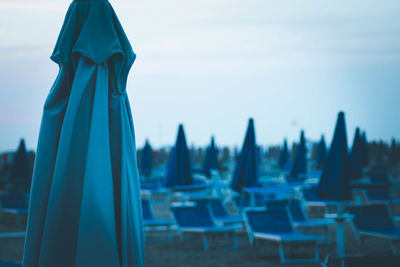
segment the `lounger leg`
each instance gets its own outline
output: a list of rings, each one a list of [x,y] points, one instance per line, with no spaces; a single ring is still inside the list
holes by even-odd
[[[285,256],[284,258],[284,253],[283,244],[281,241],[279,244],[279,251],[280,255],[281,263],[285,263],[286,261]]]
[[[236,232],[233,232],[233,239],[234,245],[233,249],[238,249],[238,242]]]
[[[315,261],[318,262],[319,262],[319,249],[318,242],[315,242],[315,248],[316,246],[315,251]]]
[[[206,233],[202,233],[203,244],[204,246],[205,251],[208,251],[209,249],[208,241],[206,235]]]

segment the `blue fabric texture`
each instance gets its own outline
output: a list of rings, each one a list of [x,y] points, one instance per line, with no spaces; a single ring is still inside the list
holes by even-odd
[[[190,206],[172,207],[171,210],[173,213],[177,223],[181,227],[213,227],[214,225],[208,206],[209,205],[196,205],[194,206]]]
[[[348,158],[347,139],[345,121],[344,112],[339,112],[333,138],[323,170],[318,185],[318,194],[320,198],[334,201],[349,200],[351,199],[351,189],[348,164]]]
[[[114,11],[108,1],[91,1],[73,1],[69,8],[51,59],[60,65],[59,74],[45,102],[38,144],[33,180],[23,263],[24,267],[53,267],[122,266],[120,267],[144,266],[144,251],[142,214],[133,122],[126,89],[127,76],[135,59],[135,55]]]
[[[167,165],[167,168],[164,185],[167,187],[171,187],[189,185],[193,185],[192,172],[192,167],[189,149],[188,148],[184,131],[183,125],[179,125],[177,137],[176,142],[174,146],[171,150]]]
[[[230,186],[235,191],[241,192],[242,187],[254,187],[258,186],[259,168],[258,151],[256,141],[254,123],[253,119],[250,119],[241,152],[237,160],[233,175]]]
[[[362,140],[360,134],[360,129],[356,128],[353,144],[349,160],[349,174],[352,179],[357,179],[361,178],[362,170]]]
[[[140,172],[145,175],[150,175],[152,170],[152,147],[151,147],[149,142],[146,140],[146,142],[142,150],[141,149],[140,160]]]
[[[295,155],[292,168],[290,175],[293,178],[299,178],[299,175],[305,175],[307,172],[307,164],[306,153],[307,155],[306,143],[304,133],[302,129],[300,136],[300,140],[297,146],[296,147]]]
[[[217,170],[220,168],[218,160],[218,149],[215,145],[215,143],[214,136],[213,138],[212,136],[210,145],[207,148],[204,161],[203,164],[203,170],[206,175],[206,176],[210,177],[212,169]]]
[[[272,210],[258,211],[246,211],[246,215],[250,226],[254,232],[277,234],[293,233],[293,229],[290,221],[288,213],[286,209],[270,209]]]
[[[398,230],[398,229],[392,219],[387,206],[384,204],[372,204],[370,205],[358,206],[350,207],[349,210],[350,213],[354,214],[354,219],[353,221],[358,230],[373,231],[379,231]]]

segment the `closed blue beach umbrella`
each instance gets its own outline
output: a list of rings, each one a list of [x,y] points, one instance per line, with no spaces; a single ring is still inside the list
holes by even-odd
[[[289,153],[288,148],[287,141],[285,138],[283,146],[280,151],[279,158],[279,165],[281,169],[285,169],[289,161]]]
[[[318,185],[318,194],[320,198],[336,201],[349,200],[351,199],[351,190],[349,173],[348,162],[348,156],[347,139],[344,112],[339,112],[333,138],[321,176]]]
[[[25,267],[44,267],[67,266],[81,267],[96,266],[119,266],[130,267],[144,266],[144,256],[142,214],[133,120],[126,90],[127,75],[135,59],[135,55],[115,13],[109,2],[105,0],[75,0],[71,4],[67,13],[51,59],[59,65],[59,74],[46,100],[40,130],[32,187],[23,265]]]
[[[361,178],[362,172],[362,157],[363,159],[362,152],[362,141],[359,128],[356,128],[353,144],[349,160],[349,172],[350,178],[354,179],[358,179]]]
[[[366,132],[364,131],[361,138],[362,142],[361,144],[362,144],[361,148],[362,154],[361,152],[362,158],[362,167],[364,168],[368,167],[368,166],[370,162],[370,158],[369,154],[368,143],[366,135]]]
[[[232,189],[240,193],[243,187],[254,187],[258,186],[259,169],[258,152],[256,143],[254,123],[253,119],[250,119],[242,148],[237,160],[230,186]]]
[[[292,168],[290,175],[293,178],[300,178],[298,177],[302,175],[304,176],[307,172],[307,164],[306,153],[307,155],[305,136],[304,137],[304,132],[302,129],[300,136],[300,141],[296,147],[295,155]]]
[[[327,152],[325,138],[324,140],[324,136],[322,136],[320,141],[318,144],[316,154],[316,160],[317,166],[318,168],[322,168],[326,159]]]
[[[22,138],[20,141],[19,147],[14,155],[9,180],[11,184],[16,186],[16,184],[22,185],[24,187],[28,187],[31,181],[32,174],[29,167],[28,154],[26,149],[25,142]]]
[[[140,154],[140,172],[145,175],[149,176],[151,174],[152,168],[152,148],[147,139],[146,142]]]
[[[215,143],[214,136],[213,138],[212,136],[210,145],[207,147],[205,157],[203,164],[203,169],[205,174],[206,174],[209,178],[211,174],[210,172],[212,169],[217,170],[219,170],[218,153],[218,149],[215,145]]]
[[[170,187],[188,185],[193,185],[192,172],[192,167],[189,149],[188,148],[184,131],[183,125],[179,125],[177,137],[176,142],[174,146],[171,150],[167,165],[167,169],[165,179],[165,186]]]

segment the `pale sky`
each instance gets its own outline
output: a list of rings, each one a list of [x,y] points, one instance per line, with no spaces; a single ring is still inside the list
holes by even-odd
[[[367,138],[388,140],[393,137],[400,138],[400,0],[343,0],[335,1],[313,0],[139,0],[112,0],[112,4],[137,55],[137,59],[131,70],[127,88],[132,107],[138,148],[142,146],[147,137],[154,146],[170,145],[174,142],[178,123],[183,122],[189,144],[204,145],[208,143],[211,135],[215,135],[217,145],[241,145],[248,119],[254,117],[258,143],[262,145],[282,142],[285,136],[291,142],[298,139],[300,128],[305,129],[306,137],[317,141],[323,133],[330,143],[338,110],[345,110],[349,141],[352,142],[355,127],[359,126],[367,131]],[[20,138],[24,137],[29,148],[36,149],[38,134],[44,101],[57,75],[58,66],[49,59],[70,1],[60,0],[0,0],[0,151],[15,149]]]

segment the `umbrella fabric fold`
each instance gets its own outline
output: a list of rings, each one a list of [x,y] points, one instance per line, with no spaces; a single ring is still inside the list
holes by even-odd
[[[318,185],[318,196],[323,199],[335,201],[350,200],[351,198],[351,188],[349,172],[348,159],[347,136],[345,122],[344,113],[340,111],[337,121],[331,145],[328,153]]]
[[[258,152],[256,142],[254,123],[253,119],[250,119],[248,125],[242,149],[237,160],[236,164],[231,181],[230,187],[237,192],[241,192],[243,187],[255,187],[259,186],[258,180],[259,176],[259,167]]]
[[[115,13],[107,0],[92,1],[73,1],[68,11],[54,51],[51,58],[60,66],[59,74],[45,102],[38,144],[32,187],[23,265],[24,267],[49,266],[73,266],[77,267],[92,266],[144,266],[144,254],[142,216],[134,131],[129,101],[126,92],[126,79],[135,56]]]
[[[362,140],[360,134],[360,129],[356,128],[353,144],[349,159],[349,174],[352,179],[358,179],[362,177]]]
[[[211,176],[211,169],[218,170],[219,170],[218,153],[218,149],[215,145],[215,143],[214,136],[213,138],[212,136],[210,145],[207,147],[206,152],[205,158],[203,164],[203,169],[205,174],[209,177]]]

